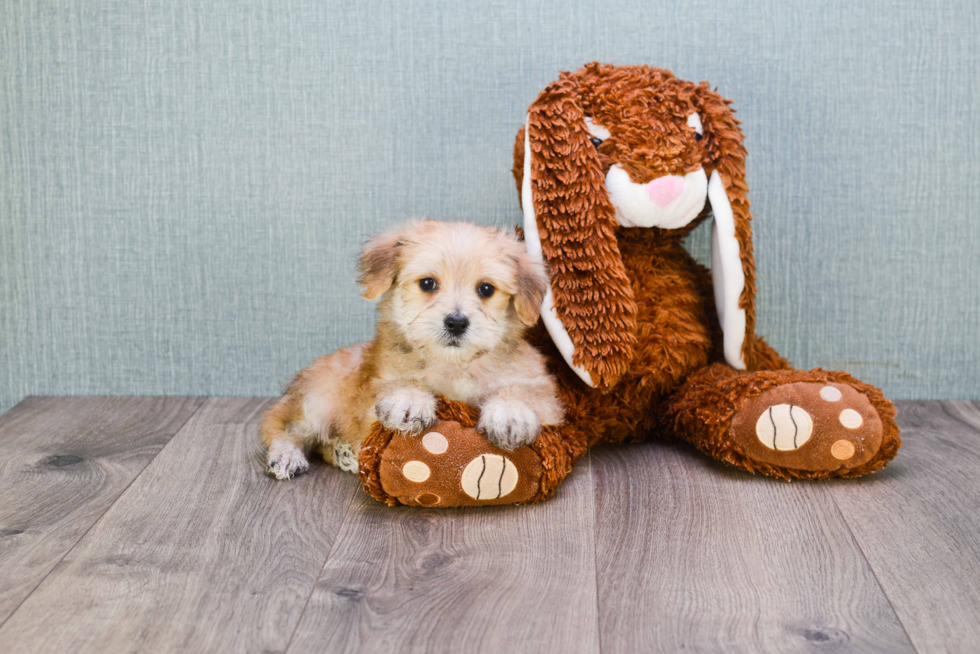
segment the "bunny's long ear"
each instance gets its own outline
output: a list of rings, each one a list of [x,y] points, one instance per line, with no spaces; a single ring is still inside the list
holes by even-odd
[[[606,390],[617,383],[633,358],[636,341],[636,305],[615,237],[615,211],[609,199],[599,159],[589,137],[582,108],[575,97],[573,83],[561,79],[548,86],[529,109],[523,133],[523,166],[520,184],[526,246],[530,256],[544,259],[550,274],[550,284],[542,304],[542,320],[566,361],[588,385]]]
[[[736,369],[753,368],[752,345],[754,341],[756,280],[750,209],[747,197],[748,189],[745,179],[745,150],[742,144],[743,135],[727,101],[703,84],[698,87],[708,152],[705,168],[709,171],[708,197],[714,218],[712,233],[712,276],[716,306],[723,333],[723,349],[726,362]]]

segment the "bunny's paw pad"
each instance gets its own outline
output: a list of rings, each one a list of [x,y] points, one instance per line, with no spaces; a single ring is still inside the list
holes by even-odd
[[[459,422],[441,421],[420,436],[395,433],[381,456],[379,472],[382,488],[402,504],[436,507],[471,506],[520,503],[528,501],[538,492],[542,471],[540,457],[528,446],[507,451],[496,447],[473,428],[465,428]]]
[[[747,456],[758,462],[798,470],[828,472],[856,467],[870,460],[878,451],[881,444],[883,429],[880,417],[866,396],[848,385],[839,383],[794,382],[775,387],[745,401],[736,413],[731,426],[731,435]]]

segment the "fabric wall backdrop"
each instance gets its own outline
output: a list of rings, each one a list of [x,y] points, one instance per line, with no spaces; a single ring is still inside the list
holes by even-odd
[[[746,132],[760,283],[759,332],[798,365],[847,369],[897,398],[980,398],[980,226],[974,208],[980,205],[980,10],[975,0],[685,2],[331,2],[323,0],[151,0],[128,2],[0,0],[0,410],[29,394],[276,394],[287,377],[315,356],[372,334],[373,306],[359,297],[353,278],[354,257],[365,235],[415,215],[511,226],[521,219],[510,171],[513,140],[526,108],[558,72],[592,60],[663,65],[687,80],[708,80],[734,102]],[[702,259],[707,251],[706,229],[690,245]]]

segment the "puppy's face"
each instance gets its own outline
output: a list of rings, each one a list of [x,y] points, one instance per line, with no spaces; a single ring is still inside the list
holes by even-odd
[[[385,318],[395,324],[409,346],[434,355],[466,360],[493,349],[506,339],[520,336],[524,326],[536,322],[547,283],[542,264],[531,261],[521,243],[513,236],[498,230],[464,223],[443,223],[435,221],[421,221],[374,239],[367,244],[360,261],[361,282],[369,299],[383,295],[381,309]]]

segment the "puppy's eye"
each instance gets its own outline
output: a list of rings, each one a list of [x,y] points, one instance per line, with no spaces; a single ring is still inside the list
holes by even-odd
[[[418,283],[420,288],[423,292],[429,293],[433,292],[437,289],[438,285],[437,281],[434,278],[429,277],[421,279]]]
[[[495,292],[495,288],[492,284],[484,282],[480,284],[477,288],[477,294],[484,298],[488,298],[492,296]]]
[[[697,141],[701,141],[703,139],[703,135],[699,133],[695,133],[694,135],[694,139]]]
[[[597,138],[599,137],[590,137],[590,140],[593,145],[598,149],[601,144],[603,143],[603,139]]]

